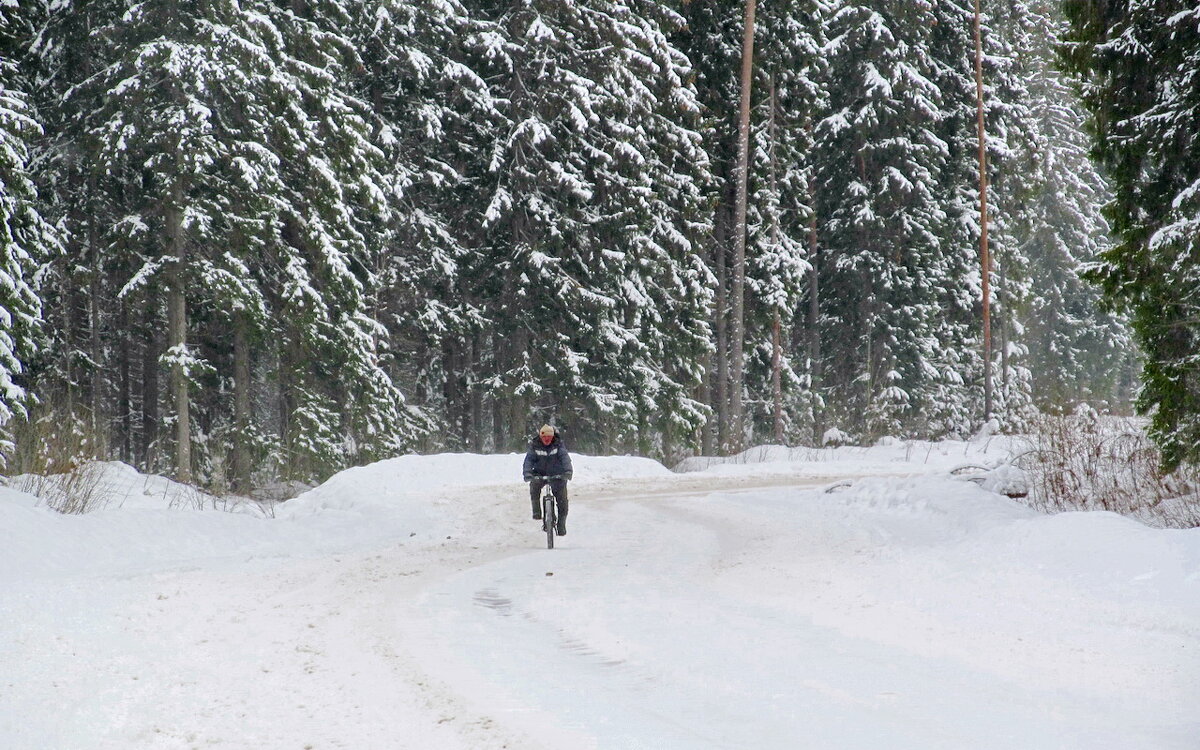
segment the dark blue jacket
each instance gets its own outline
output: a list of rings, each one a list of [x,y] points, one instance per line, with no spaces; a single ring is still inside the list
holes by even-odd
[[[541,476],[566,475],[568,479],[573,472],[570,456],[557,433],[549,445],[543,445],[540,436],[533,438],[530,443],[524,460],[523,471],[523,476]]]

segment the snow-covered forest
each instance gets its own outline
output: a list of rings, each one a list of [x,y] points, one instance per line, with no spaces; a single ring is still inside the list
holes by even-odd
[[[0,9],[0,397],[10,456],[23,471],[56,452],[83,453],[236,491],[261,478],[323,479],[339,469],[412,450],[514,451],[545,420],[563,426],[575,449],[666,457],[730,452],[755,443],[817,444],[831,428],[857,441],[969,435],[985,420],[974,4],[969,0],[762,0],[754,17],[744,226],[738,208],[739,107],[746,21],[744,4],[642,0],[102,0],[5,0]],[[1115,302],[1130,302],[1150,381],[1185,391],[1143,393],[1143,407],[1160,407],[1156,434],[1170,440],[1178,414],[1200,414],[1195,369],[1194,264],[1196,238],[1195,127],[1197,53],[1195,12],[1159,19],[1146,3],[1108,4],[1101,20],[1082,2],[984,0],[981,33],[989,209],[993,411],[1003,425],[1018,426],[1033,410],[1128,409],[1141,366],[1120,308],[1100,308],[1101,290],[1078,276],[1087,263]],[[1095,113],[1105,176],[1089,159],[1088,109]],[[1127,153],[1133,128],[1143,149],[1165,149],[1149,167]],[[1143,57],[1161,58],[1176,78],[1162,80]],[[1060,71],[1063,38],[1074,77]]]

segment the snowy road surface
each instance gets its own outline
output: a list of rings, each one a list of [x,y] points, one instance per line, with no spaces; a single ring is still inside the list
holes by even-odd
[[[0,501],[7,553],[0,551],[0,747],[21,750],[84,748],[546,748],[970,750],[1197,750],[1200,732],[1200,531],[1157,531],[1109,514],[1042,516],[967,483],[937,476],[861,478],[841,493],[820,492],[833,476],[880,470],[856,464],[805,474],[742,470],[676,476],[643,463],[577,467],[568,536],[548,552],[520,483],[483,484],[507,457],[443,457],[421,475],[478,480],[443,487],[418,506],[413,466],[391,462],[347,472],[271,520],[225,513],[121,509],[79,518],[59,518],[14,497]]]

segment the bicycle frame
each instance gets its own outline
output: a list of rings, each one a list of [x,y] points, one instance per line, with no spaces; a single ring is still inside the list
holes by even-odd
[[[563,475],[550,475],[552,476],[537,477],[545,482],[541,491],[541,499],[543,515],[543,523],[547,538],[547,549],[554,549],[557,519],[557,502],[550,481],[562,479]]]

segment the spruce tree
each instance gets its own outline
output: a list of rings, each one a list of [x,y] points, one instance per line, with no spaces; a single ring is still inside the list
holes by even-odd
[[[1067,25],[1057,5],[1049,2],[1032,2],[1000,7],[998,21],[1014,62],[1013,75],[1023,86],[1008,97],[1017,119],[1013,164],[999,194],[1005,231],[1026,263],[1031,287],[1018,312],[1027,347],[1033,402],[1044,411],[1071,410],[1082,400],[1119,409],[1124,396],[1120,390],[1122,373],[1129,367],[1131,342],[1123,321],[1101,307],[1099,289],[1081,279],[1082,269],[1111,245],[1101,209],[1109,197],[1107,182],[1088,157],[1083,110],[1073,89],[1056,68],[1054,44]]]
[[[754,125],[748,253],[749,288],[747,338],[747,389],[756,442],[778,438],[811,441],[817,396],[814,392],[813,363],[809,361],[806,298],[813,292],[807,275],[813,272],[812,239],[815,217],[812,192],[812,125],[825,106],[822,87],[822,8],[809,0],[762,5],[758,18],[758,78]],[[776,399],[780,423],[776,434]]]
[[[942,234],[948,214],[940,183],[950,157],[950,146],[942,135],[943,96],[935,80],[938,65],[930,55],[930,36],[934,18],[928,6],[904,2],[886,3],[881,7],[846,2],[830,16],[826,49],[829,113],[816,124],[814,152],[818,216],[824,217],[820,239],[826,258],[822,271],[823,313],[833,324],[825,330],[831,401],[836,402],[842,425],[865,437],[902,434],[910,424],[923,433],[922,416],[933,412],[937,382],[946,376],[938,366],[941,290],[956,280],[946,275]]]
[[[636,15],[626,3],[513,2],[491,19],[504,34],[486,73],[497,101],[503,100],[503,126],[490,149],[490,200],[483,214],[482,250],[470,271],[493,331],[491,397],[497,404],[498,421],[527,426],[556,413],[598,445],[626,445],[643,437],[641,427],[676,419],[676,434],[696,428],[704,412],[688,400],[689,381],[696,374],[680,354],[703,347],[703,278],[686,233],[699,195],[687,184],[706,163],[696,138],[679,120],[695,114],[678,56],[673,55],[659,26]],[[662,294],[653,287],[678,284],[684,293],[676,304],[679,314],[653,307],[651,300],[668,300],[677,290]],[[673,326],[684,334],[677,347],[659,348],[653,332]],[[636,62],[644,75],[628,68]]]
[[[38,195],[30,170],[31,146],[43,133],[24,87],[27,83],[19,73],[16,61],[23,58],[32,40],[29,26],[22,22],[20,5],[0,6],[0,428],[17,415],[25,414],[30,394],[25,389],[27,364],[36,351],[41,325],[41,300],[34,284],[34,273],[43,256],[55,247],[55,234],[40,213]],[[13,446],[6,439],[0,445],[0,454],[7,455]]]
[[[1145,355],[1137,407],[1151,418],[1150,434],[1161,447],[1167,468],[1200,458],[1200,389],[1196,385],[1198,338],[1194,301],[1200,293],[1200,274],[1196,260],[1200,239],[1200,141],[1197,130],[1200,83],[1200,12],[1139,0],[1121,4],[1099,4],[1070,1],[1064,4],[1070,25],[1064,59],[1082,82],[1083,101],[1091,112],[1095,155],[1112,180],[1113,198],[1106,211],[1118,242],[1103,254],[1092,276],[1102,283],[1106,300],[1129,312],[1136,337]]]

